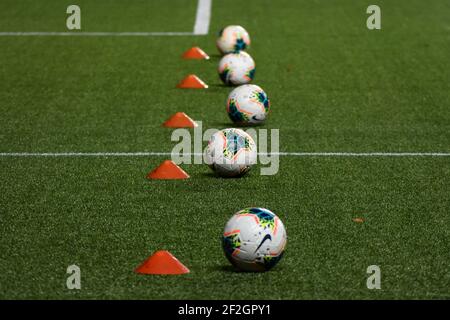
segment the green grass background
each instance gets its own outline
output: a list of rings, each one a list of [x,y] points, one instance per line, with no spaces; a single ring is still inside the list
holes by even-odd
[[[147,181],[144,176],[165,158],[0,158],[0,298],[81,298],[212,299],[399,298],[450,298],[450,162],[448,158],[281,158],[280,171],[276,176],[260,176],[258,168],[242,179],[222,179],[212,176],[207,165],[183,165],[192,178],[185,181]],[[209,36],[176,37],[0,37],[0,152],[100,152],[171,151],[170,131],[160,124],[174,112],[184,111],[208,128],[230,127],[224,104],[230,89],[222,86],[215,70],[220,57],[214,45],[216,31],[226,24],[242,24],[252,35],[251,53],[257,64],[255,83],[263,87],[272,99],[272,114],[263,128],[280,128],[281,151],[394,152],[450,152],[450,24],[448,18],[450,4],[446,1],[377,1],[382,10],[382,31],[370,31],[366,27],[368,1],[214,1]],[[247,206],[262,206],[275,211],[285,223],[289,237],[286,255],[273,271],[262,274],[234,273],[220,249],[220,236],[227,219],[236,211]],[[118,1],[80,1],[83,31],[192,31],[196,1],[132,1],[125,3]],[[66,2],[3,1],[0,5],[0,31],[65,31]],[[192,270],[190,274],[176,277],[134,275],[133,269],[156,249],[168,249]],[[211,86],[205,91],[184,91],[173,88],[187,73],[195,73]],[[82,291],[66,290],[66,268],[73,263],[82,267]],[[366,266],[378,264],[382,272],[382,290],[366,289]],[[212,56],[210,61],[184,61],[179,58],[184,50],[197,44]],[[364,224],[353,223],[353,217],[364,217]]]

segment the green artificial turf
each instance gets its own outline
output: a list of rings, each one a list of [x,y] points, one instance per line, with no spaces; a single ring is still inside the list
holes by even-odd
[[[214,176],[206,165],[182,165],[192,178],[178,181],[148,181],[144,176],[166,158],[162,157],[0,158],[0,298],[48,298],[69,299],[90,298],[201,299],[333,299],[450,298],[450,158],[408,157],[304,157],[282,156],[278,175],[261,177],[258,166],[242,179],[221,179]],[[257,64],[255,80],[271,97],[272,113],[263,128],[280,130],[280,152],[450,152],[450,3],[446,1],[377,1],[382,10],[382,30],[370,31],[366,27],[368,1],[298,1],[214,1],[209,36],[146,37],[0,37],[0,152],[170,152],[174,144],[170,140],[171,130],[160,126],[173,113],[182,110],[209,129],[231,127],[224,105],[230,89],[221,85],[215,69],[220,58],[214,43],[217,29],[229,24],[242,24],[253,38],[250,52]],[[286,255],[272,271],[261,274],[237,273],[231,267],[221,251],[220,236],[227,219],[236,211],[249,206],[263,206],[279,214],[289,234]],[[82,31],[193,31],[196,1],[132,1],[77,1],[82,10]],[[3,1],[0,5],[0,31],[65,31],[65,8],[72,3],[23,1]],[[190,274],[174,277],[137,275],[132,270],[157,249],[168,249],[191,270]],[[175,85],[188,73],[194,73],[211,86],[206,90],[175,90]],[[66,289],[66,268],[73,263],[81,266],[82,290]],[[367,290],[366,285],[368,265],[379,265],[382,273],[382,290]],[[209,61],[184,61],[179,57],[187,49],[197,44],[212,56]],[[356,217],[364,218],[363,224],[351,220]]]

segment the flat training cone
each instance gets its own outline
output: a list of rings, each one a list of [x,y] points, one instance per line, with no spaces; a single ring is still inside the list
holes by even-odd
[[[149,179],[185,179],[189,178],[189,175],[171,160],[166,160],[163,162],[156,168],[147,175],[148,180]]]
[[[168,119],[163,124],[164,127],[177,128],[193,128],[198,126],[198,124],[187,115],[183,112],[177,112]]]
[[[204,59],[208,60],[210,58],[201,48],[197,47],[193,47],[188,50],[182,55],[182,58],[187,59]]]
[[[145,274],[150,274],[161,275],[165,274],[170,275],[185,274],[190,272],[188,268],[185,266],[175,257],[168,251],[161,250],[157,251],[140,265],[135,271],[136,273]]]
[[[190,74],[181,81],[177,86],[177,88],[185,88],[200,89],[204,89],[208,88],[208,85],[207,85],[195,75],[194,74]]]

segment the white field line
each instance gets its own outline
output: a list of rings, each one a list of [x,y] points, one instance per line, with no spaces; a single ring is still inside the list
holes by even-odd
[[[364,152],[360,153],[354,152],[279,152],[278,155],[283,156],[318,157],[316,156],[327,157],[450,157],[450,153],[440,152]]]
[[[438,152],[430,152],[426,153],[422,152],[371,152],[367,153],[345,152],[275,152],[271,153],[259,153],[259,155],[301,157],[414,157],[418,158],[423,157],[450,157],[450,153]],[[35,153],[29,152],[5,152],[0,153],[0,157],[142,157],[165,156],[171,156],[171,152],[54,152]],[[201,156],[203,153],[186,153],[185,156]]]
[[[208,35],[211,13],[211,0],[198,0],[195,23],[193,30],[193,32],[79,32],[75,31],[71,32],[0,32],[0,37],[29,36],[76,36],[80,37],[87,36],[92,36],[97,37],[104,36],[123,37],[121,36],[134,37],[165,36],[183,36],[204,35]]]
[[[194,34],[191,32],[0,32],[0,36],[120,36],[179,36],[190,36]]]
[[[198,3],[195,23],[194,26],[193,33],[196,35],[207,35],[208,33],[210,21],[211,13],[211,0],[198,0]]]

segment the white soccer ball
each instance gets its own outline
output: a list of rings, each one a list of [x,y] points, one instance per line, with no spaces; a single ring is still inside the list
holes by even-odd
[[[250,38],[248,32],[241,26],[235,25],[231,25],[226,27],[219,32],[219,36],[216,42],[217,47],[222,54],[230,53],[232,52],[236,52],[247,49],[250,45]]]
[[[219,131],[212,135],[205,152],[205,160],[212,170],[222,177],[236,177],[241,176],[250,170],[251,166],[255,164],[257,160],[257,147],[252,137],[241,129],[230,128]]]
[[[274,213],[267,209],[261,208],[248,208],[235,213],[227,223],[225,227],[222,240],[222,244],[225,255],[232,264],[239,269],[245,271],[267,271],[277,264],[282,257],[284,252],[287,240],[286,232],[283,223]]]
[[[219,75],[221,79],[225,84],[230,85],[237,85],[246,84],[253,80],[255,71],[255,63],[251,56],[247,53],[242,51],[238,53],[230,53],[226,55],[220,60],[218,69]]]
[[[234,89],[229,95],[227,101],[227,111],[230,118],[233,122],[240,124],[259,124],[264,122],[270,110],[270,102],[266,93],[257,85],[248,84],[246,85],[242,85]]]

